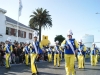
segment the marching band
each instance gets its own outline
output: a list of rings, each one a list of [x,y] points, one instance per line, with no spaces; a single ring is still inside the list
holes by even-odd
[[[60,67],[60,63],[62,58],[62,53],[64,52],[65,67],[66,75],[71,75],[69,74],[76,75],[75,66],[75,58],[79,59],[77,60],[78,62],[78,68],[80,69],[84,69],[85,67],[85,58],[89,55],[86,47],[83,43],[81,38],[78,42],[72,37],[73,35],[73,34],[72,30],[68,30],[67,35],[66,41],[65,39],[61,44],[61,46],[59,45],[59,41],[56,41],[55,44],[54,48],[50,47],[53,45],[49,44],[47,49],[45,51],[44,49],[41,43],[42,42],[37,41],[38,37],[37,33],[35,31],[33,38],[33,43],[32,41],[31,45],[29,41],[26,41],[25,46],[23,49],[23,52],[25,52],[25,64],[28,65],[29,65],[29,56],[30,58],[30,62],[32,75],[38,75],[39,73],[37,69],[37,66],[35,61],[37,57],[38,53],[39,55],[39,51],[41,48],[43,52],[46,52],[47,50],[48,58],[48,62],[52,62],[53,58],[53,52],[54,54],[54,67],[58,66],[59,67]],[[6,68],[10,68],[11,67],[9,62],[9,58],[13,49],[11,42],[11,38],[9,36],[6,41],[6,45],[5,45],[4,49],[6,53]],[[92,47],[90,50],[90,54],[91,64],[92,66],[96,66],[98,62],[98,56],[99,58],[98,53],[99,55],[98,47],[97,49],[95,42],[94,44],[93,42]]]

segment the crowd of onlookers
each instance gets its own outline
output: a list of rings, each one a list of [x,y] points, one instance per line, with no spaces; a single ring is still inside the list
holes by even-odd
[[[17,63],[15,64],[23,63],[24,57],[23,47],[26,45],[24,43],[20,43],[14,42],[16,43],[12,43],[13,50],[10,57],[10,62],[13,64]],[[4,52],[5,43],[1,42],[0,45],[0,65],[3,66],[5,65],[5,50]]]
[[[16,42],[12,43],[13,49],[13,50],[10,57],[10,63],[12,64],[16,64],[25,63],[25,53],[23,51],[24,46],[25,48],[25,43],[21,43]],[[4,42],[0,42],[0,66],[5,66],[5,50],[4,52],[5,43]],[[48,57],[47,59],[47,52],[43,53],[41,53],[39,54],[37,59],[35,60],[38,62],[41,60],[47,61]]]

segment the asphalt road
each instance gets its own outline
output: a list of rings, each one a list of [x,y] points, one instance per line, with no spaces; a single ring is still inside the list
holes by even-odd
[[[60,67],[55,67],[53,66],[53,62],[51,63],[45,62],[41,62],[37,63],[38,67],[38,70],[40,74],[38,75],[67,75],[65,73],[64,64],[64,60],[63,62],[62,60],[61,65]],[[9,69],[4,68],[6,67],[0,67],[0,75],[31,75],[31,72],[30,67],[23,64],[18,64],[20,65],[11,65],[13,66]],[[90,63],[89,59],[87,59],[85,65],[85,69],[78,69],[77,66],[77,61],[76,64],[76,75],[100,75],[100,64],[99,62],[97,66],[91,66]]]

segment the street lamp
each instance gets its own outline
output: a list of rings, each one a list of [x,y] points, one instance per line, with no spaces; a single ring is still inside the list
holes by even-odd
[[[97,12],[96,14],[100,14],[100,13]]]

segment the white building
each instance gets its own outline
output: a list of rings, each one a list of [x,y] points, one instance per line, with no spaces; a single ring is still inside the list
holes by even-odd
[[[0,42],[3,41],[1,42],[6,42],[4,41],[8,38],[6,37],[11,37],[12,38],[12,42],[15,42],[13,41],[17,40],[17,21],[14,20],[9,17],[8,17],[4,15],[7,11],[3,9],[0,8]],[[21,23],[19,23],[18,30],[19,28],[18,33],[18,42],[25,42],[27,40],[32,41],[32,34],[34,30],[27,26]]]
[[[92,43],[94,42],[94,35],[89,35],[87,34],[83,36],[82,39],[83,42],[86,47],[92,47]]]

